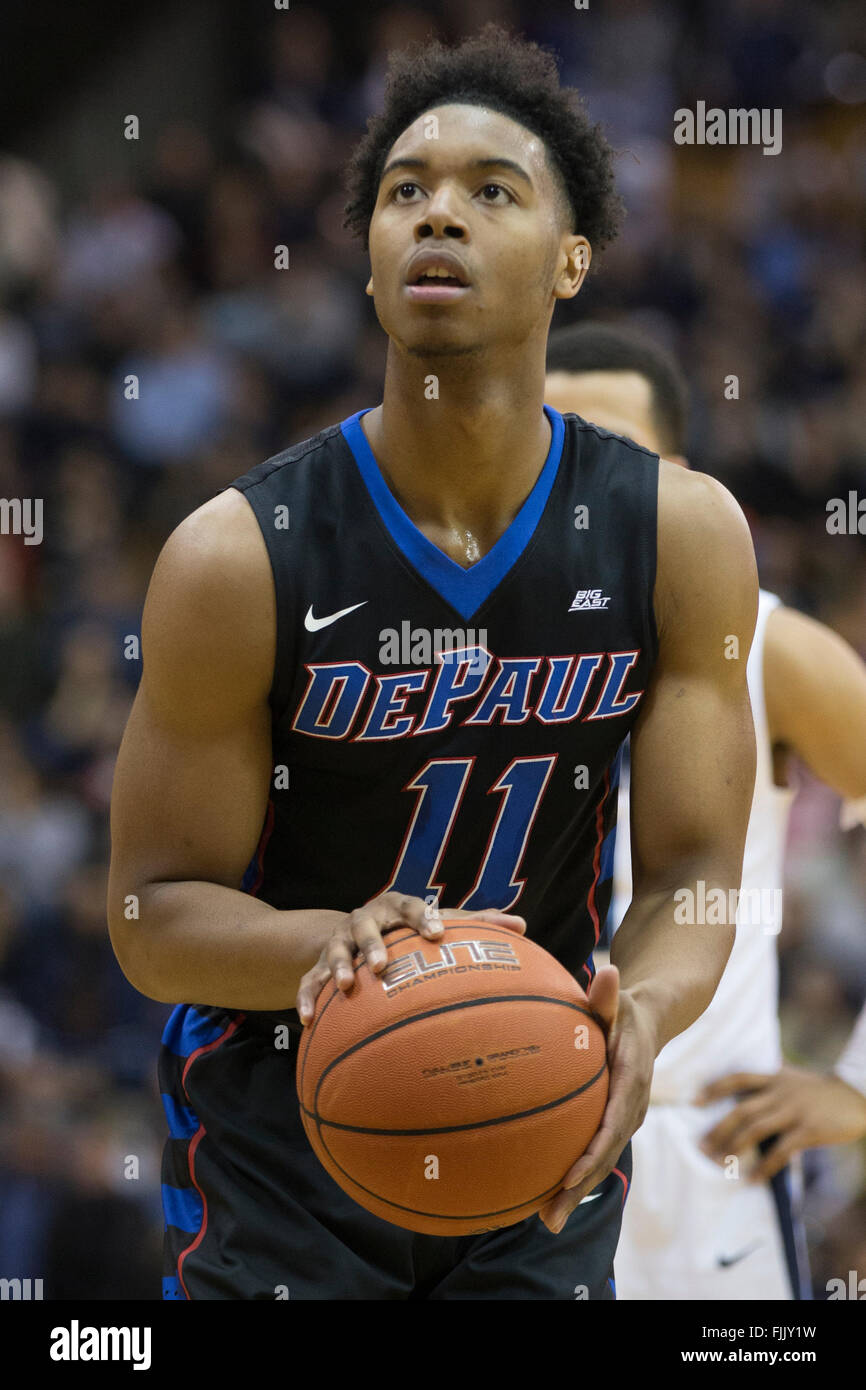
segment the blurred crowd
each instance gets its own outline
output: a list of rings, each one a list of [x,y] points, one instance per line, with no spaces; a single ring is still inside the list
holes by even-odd
[[[633,323],[665,342],[687,366],[694,399],[688,452],[695,465],[722,478],[747,508],[764,586],[834,627],[866,657],[866,541],[826,532],[827,500],[866,490],[866,276],[866,68],[857,5],[735,0],[726,5],[612,0],[597,8],[453,0],[374,9],[364,32],[296,5],[270,19],[242,97],[219,123],[168,122],[150,146],[143,172],[98,168],[72,201],[14,149],[0,150],[0,497],[44,499],[44,541],[0,536],[0,1278],[43,1278],[46,1298],[159,1297],[159,1157],[165,1131],[154,1067],[167,1007],[142,998],[124,979],[111,952],[104,915],[112,766],[140,673],[136,638],[149,574],[166,535],[191,510],[259,460],[380,399],[385,342],[365,293],[366,256],[342,231],[342,165],[381,95],[387,52],[431,32],[454,39],[498,18],[558,50],[564,82],[577,86],[611,138],[628,215],[621,239],[596,262],[577,302],[557,308],[554,325],[590,316]],[[838,801],[799,769],[781,947],[784,1042],[791,1061],[825,1068],[835,1060],[866,992],[866,830],[838,831]],[[862,1145],[807,1156],[807,1210],[816,1298],[829,1277],[866,1270],[866,1204]],[[783,109],[783,152],[765,157],[759,147],[680,147],[673,142],[674,110],[696,104]],[[275,246],[289,247],[289,269],[275,270]]]

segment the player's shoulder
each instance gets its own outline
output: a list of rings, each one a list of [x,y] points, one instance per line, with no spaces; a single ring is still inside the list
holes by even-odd
[[[658,482],[658,511],[659,543],[681,555],[698,556],[703,553],[719,551],[728,554],[733,561],[754,554],[749,527],[741,507],[729,490],[717,479],[709,475],[660,459]]]
[[[174,586],[178,594],[216,592],[226,589],[236,590],[245,583],[255,584],[257,576],[268,577],[268,557],[259,525],[248,501],[240,491],[228,487],[198,507],[179,523],[166,540],[154,570],[154,578]]]
[[[644,463],[658,460],[658,455],[624,435],[617,434],[581,417],[573,412],[563,412],[562,417],[566,431],[570,431],[572,435],[577,441],[582,454],[598,454],[608,465],[614,458],[628,462]]]
[[[185,703],[191,710],[226,710],[264,700],[272,680],[276,627],[274,587],[265,542],[249,504],[240,493],[227,488],[189,514],[169,536],[158,557],[149,586],[142,619],[142,650],[146,683],[152,699],[161,701],[163,708]]]
[[[758,604],[757,570],[750,530],[741,508],[729,490],[714,477],[662,460],[659,466],[657,572],[655,599],[659,630],[687,632],[695,624],[714,630],[713,614],[725,624],[735,623],[751,636],[754,629]]]

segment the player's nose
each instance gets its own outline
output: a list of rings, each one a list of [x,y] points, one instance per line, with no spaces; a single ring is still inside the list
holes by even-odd
[[[415,227],[416,240],[431,236],[447,237],[462,239],[468,236],[468,227],[460,209],[458,195],[452,186],[444,182],[438,186],[420,214]]]

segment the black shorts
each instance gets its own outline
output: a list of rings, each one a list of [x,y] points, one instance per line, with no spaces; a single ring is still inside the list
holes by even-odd
[[[298,1035],[292,1032],[288,1049],[275,1048],[274,1016],[178,1005],[166,1029],[160,1061],[160,1081],[170,1132],[163,1159],[163,1203],[166,1222],[163,1296],[167,1299],[365,1300],[454,1299],[610,1300],[615,1297],[613,1262],[631,1170],[631,1148],[627,1145],[611,1174],[573,1211],[560,1235],[552,1235],[536,1215],[498,1231],[456,1238],[410,1233],[368,1212],[342,1191],[318,1161],[303,1131],[294,1082]]]

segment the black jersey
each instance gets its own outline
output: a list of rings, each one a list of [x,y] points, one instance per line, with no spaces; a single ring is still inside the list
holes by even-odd
[[[658,457],[629,441],[545,406],[553,432],[548,457],[531,492],[502,537],[478,563],[462,568],[424,537],[390,492],[359,424],[363,411],[268,460],[235,481],[257,516],[272,564],[277,614],[276,660],[270,697],[274,772],[265,825],[242,887],[279,909],[329,908],[350,911],[388,888],[439,901],[442,908],[515,910],[527,920],[527,932],[587,986],[611,891],[619,751],[639,711],[658,650],[654,614]],[[213,1146],[212,1191],[228,1161],[280,1173],[300,1142],[290,1129],[291,1079],[272,1044],[274,1020],[286,1019],[294,1036],[301,1031],[297,1013],[238,1013],[217,1003],[176,1007],[164,1035],[160,1072],[171,1137],[165,1153],[163,1191],[167,1231],[165,1297],[186,1297],[186,1270],[205,1265],[227,1236],[213,1229],[200,1169]],[[267,1070],[270,1100],[253,1105],[242,1072],[248,1054]],[[191,1067],[200,1089],[193,1105]]]
[[[547,407],[553,433],[547,460],[531,493],[499,541],[478,563],[464,569],[432,544],[413,524],[384,482],[357,415],[264,463],[233,483],[254,509],[271,559],[276,593],[277,653],[271,694],[274,776],[266,824],[245,887],[279,909],[353,909],[388,888],[438,901],[445,908],[514,910],[527,918],[528,932],[575,974],[582,970],[605,920],[610,892],[618,750],[637,716],[657,650],[652,598],[656,564],[657,457],[618,437]]]

